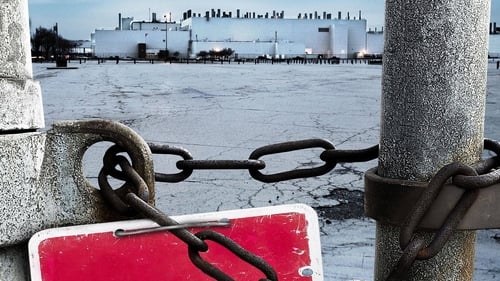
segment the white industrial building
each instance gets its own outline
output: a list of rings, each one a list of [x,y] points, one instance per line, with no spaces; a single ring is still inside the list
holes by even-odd
[[[199,52],[229,48],[235,51],[234,55],[240,58],[252,58],[263,56],[279,58],[302,57],[306,55],[315,56],[347,58],[353,57],[366,51],[366,20],[361,18],[361,11],[358,18],[351,19],[349,15],[342,19],[340,11],[337,18],[332,18],[331,14],[324,12],[322,17],[317,13],[300,15],[295,19],[284,18],[284,12],[262,15],[250,13],[241,16],[238,9],[236,18],[229,13],[212,10],[204,15],[192,13],[191,10],[184,14],[183,20],[179,23],[160,21],[154,12],[150,21],[136,21],[132,18],[123,18],[119,14],[119,26],[114,30],[97,30],[92,35],[92,45],[94,57],[118,57],[143,58],[147,56],[157,56],[167,48],[170,54],[175,53],[181,57],[195,58]]]

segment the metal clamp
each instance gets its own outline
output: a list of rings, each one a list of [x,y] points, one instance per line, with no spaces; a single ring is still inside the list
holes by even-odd
[[[377,175],[377,167],[368,170],[365,174],[365,214],[369,217],[374,219],[382,223],[397,226],[402,226],[413,206],[418,200],[427,186],[428,182],[419,182],[385,178]],[[500,184],[495,184],[488,187],[480,189],[478,197],[458,226],[457,230],[467,230],[490,229],[500,228],[500,208],[497,207],[500,200]],[[433,204],[423,218],[419,226],[420,229],[436,230],[442,226],[446,218],[460,199],[465,190],[452,184],[446,184],[438,196]]]

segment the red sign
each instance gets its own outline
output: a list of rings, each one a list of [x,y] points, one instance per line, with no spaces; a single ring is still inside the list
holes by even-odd
[[[35,234],[29,244],[31,273],[32,281],[126,281],[213,280],[192,264],[188,256],[188,246],[168,231],[146,234],[133,235],[120,238],[113,234],[119,229],[130,231],[158,226],[153,222],[148,220],[127,221],[51,229]],[[274,268],[280,281],[292,280],[307,281],[323,281],[319,228],[316,213],[308,206],[299,204],[272,207],[229,211],[172,217],[180,223],[211,221],[230,219],[230,225],[226,227],[212,227],[208,228],[227,236],[252,253],[262,258]],[[209,251],[201,254],[202,258],[213,264],[235,280],[256,281],[266,277],[263,273],[243,261],[221,246],[207,240]],[[188,229],[195,233],[208,227],[198,227]]]

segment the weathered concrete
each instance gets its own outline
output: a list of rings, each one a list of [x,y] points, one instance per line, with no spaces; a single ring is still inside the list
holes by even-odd
[[[120,218],[101,197],[98,190],[89,183],[83,175],[82,166],[83,154],[90,145],[103,140],[111,141],[126,147],[134,167],[145,180],[150,190],[150,203],[154,200],[152,157],[148,146],[136,133],[124,126],[113,122],[99,121],[73,122],[61,122],[47,132],[35,132],[44,126],[43,109],[41,101],[41,90],[39,84],[32,79],[27,0],[0,0],[0,169],[2,173],[0,180],[0,280],[29,280],[26,243],[33,234],[46,228],[64,225],[92,223],[112,220]]]
[[[1,0],[0,5],[0,103],[0,131],[27,129],[36,129],[44,127],[43,110],[41,96],[41,90],[39,84],[32,80],[32,70],[30,44],[30,38],[28,8],[27,1],[23,0]]]
[[[486,90],[488,27],[490,7],[490,0],[447,0],[439,1],[419,0],[415,1],[387,0],[386,5],[385,49],[383,63],[381,145],[378,174],[384,177],[420,181],[427,181],[444,165],[457,161],[471,164],[480,158],[482,150]],[[446,246],[443,254],[424,262],[417,262],[412,271],[410,280],[472,280],[475,232],[464,232],[456,234]],[[377,250],[375,280],[384,280],[401,254],[398,242],[399,230],[379,223],[377,233]]]
[[[36,232],[53,226],[92,223],[113,220],[119,218],[101,197],[98,190],[87,181],[83,174],[82,161],[84,153],[89,146],[99,141],[104,140],[112,141],[120,144],[124,147],[128,147],[136,169],[144,178],[150,187],[151,203],[154,197],[153,185],[154,177],[152,166],[152,157],[148,146],[138,135],[124,126],[113,122],[99,121],[63,122],[55,125],[48,133],[14,134],[0,138],[0,164],[4,175],[0,180],[0,246],[10,246],[26,241]]]
[[[44,120],[40,86],[37,82],[33,81],[31,59],[28,9],[27,0],[0,0],[0,167],[2,174],[0,181],[0,201],[2,221],[0,225],[0,280],[29,280],[26,245],[23,244],[6,248],[7,244],[12,244],[19,241],[19,231],[24,231],[28,224],[40,224],[39,220],[17,224],[17,218],[31,216],[38,218],[36,214],[36,209],[43,209],[42,202],[37,202],[30,200],[37,196],[35,192],[37,187],[43,159],[45,137],[39,133],[30,133],[13,135],[1,135],[4,131],[14,132],[20,130],[34,130],[44,127]]]
[[[67,225],[84,224],[116,220],[121,218],[102,197],[96,187],[91,185],[83,174],[82,161],[86,149],[94,143],[105,140],[114,142],[126,148],[134,167],[144,179],[150,189],[150,203],[154,203],[154,176],[151,153],[146,143],[134,132],[123,125],[113,122],[97,120],[96,121],[62,122],[55,124],[51,130],[46,133],[35,133],[13,134],[0,137],[0,165],[3,175],[0,179],[0,280],[25,280],[23,276],[29,274],[25,270],[27,266],[25,243],[34,233],[52,227]]]

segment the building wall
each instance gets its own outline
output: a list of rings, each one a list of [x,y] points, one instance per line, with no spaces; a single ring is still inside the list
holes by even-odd
[[[358,52],[366,51],[366,20],[310,19],[239,18],[220,18],[192,17],[179,24],[170,24],[167,38],[168,48],[171,53],[178,52],[182,56],[188,56],[195,57],[198,52],[214,49],[230,48],[243,57],[255,57],[263,55],[286,57],[308,54],[313,55],[335,56],[343,58],[352,57]],[[132,30],[96,30],[94,37],[94,54],[99,57],[119,56],[124,57],[137,57],[138,43],[145,43],[147,52],[153,54],[165,49],[165,23],[136,22],[131,24]],[[191,41],[191,48],[188,53]]]
[[[288,42],[302,44],[314,54],[342,56],[351,56],[355,53],[366,49],[366,20],[339,20],[335,19],[331,20],[315,19],[267,19],[263,18],[257,19],[233,18],[191,18],[183,22],[183,27],[192,30],[192,41],[207,41],[228,42],[236,41],[251,42],[274,42],[277,36],[278,42]],[[335,40],[345,41],[347,46],[344,54],[331,49],[331,43],[330,28],[332,26],[337,30],[343,30],[342,32],[336,31]]]
[[[156,54],[161,50],[165,50],[165,31],[157,30],[96,30],[94,36],[94,55],[98,57],[105,57],[118,56],[124,58],[129,57],[134,58],[138,58],[138,43],[146,43],[146,49],[148,53]],[[189,32],[175,31],[169,31],[167,37],[167,46],[170,52],[179,52],[181,56],[186,56],[187,54],[189,42]]]
[[[254,58],[260,56],[265,56],[277,58],[281,58],[286,56],[287,57],[303,56],[305,47],[302,43],[285,43],[263,42],[212,42],[194,41],[192,44],[192,57],[195,57],[201,51],[220,50],[226,48],[230,48],[236,51],[234,55],[240,58]]]

